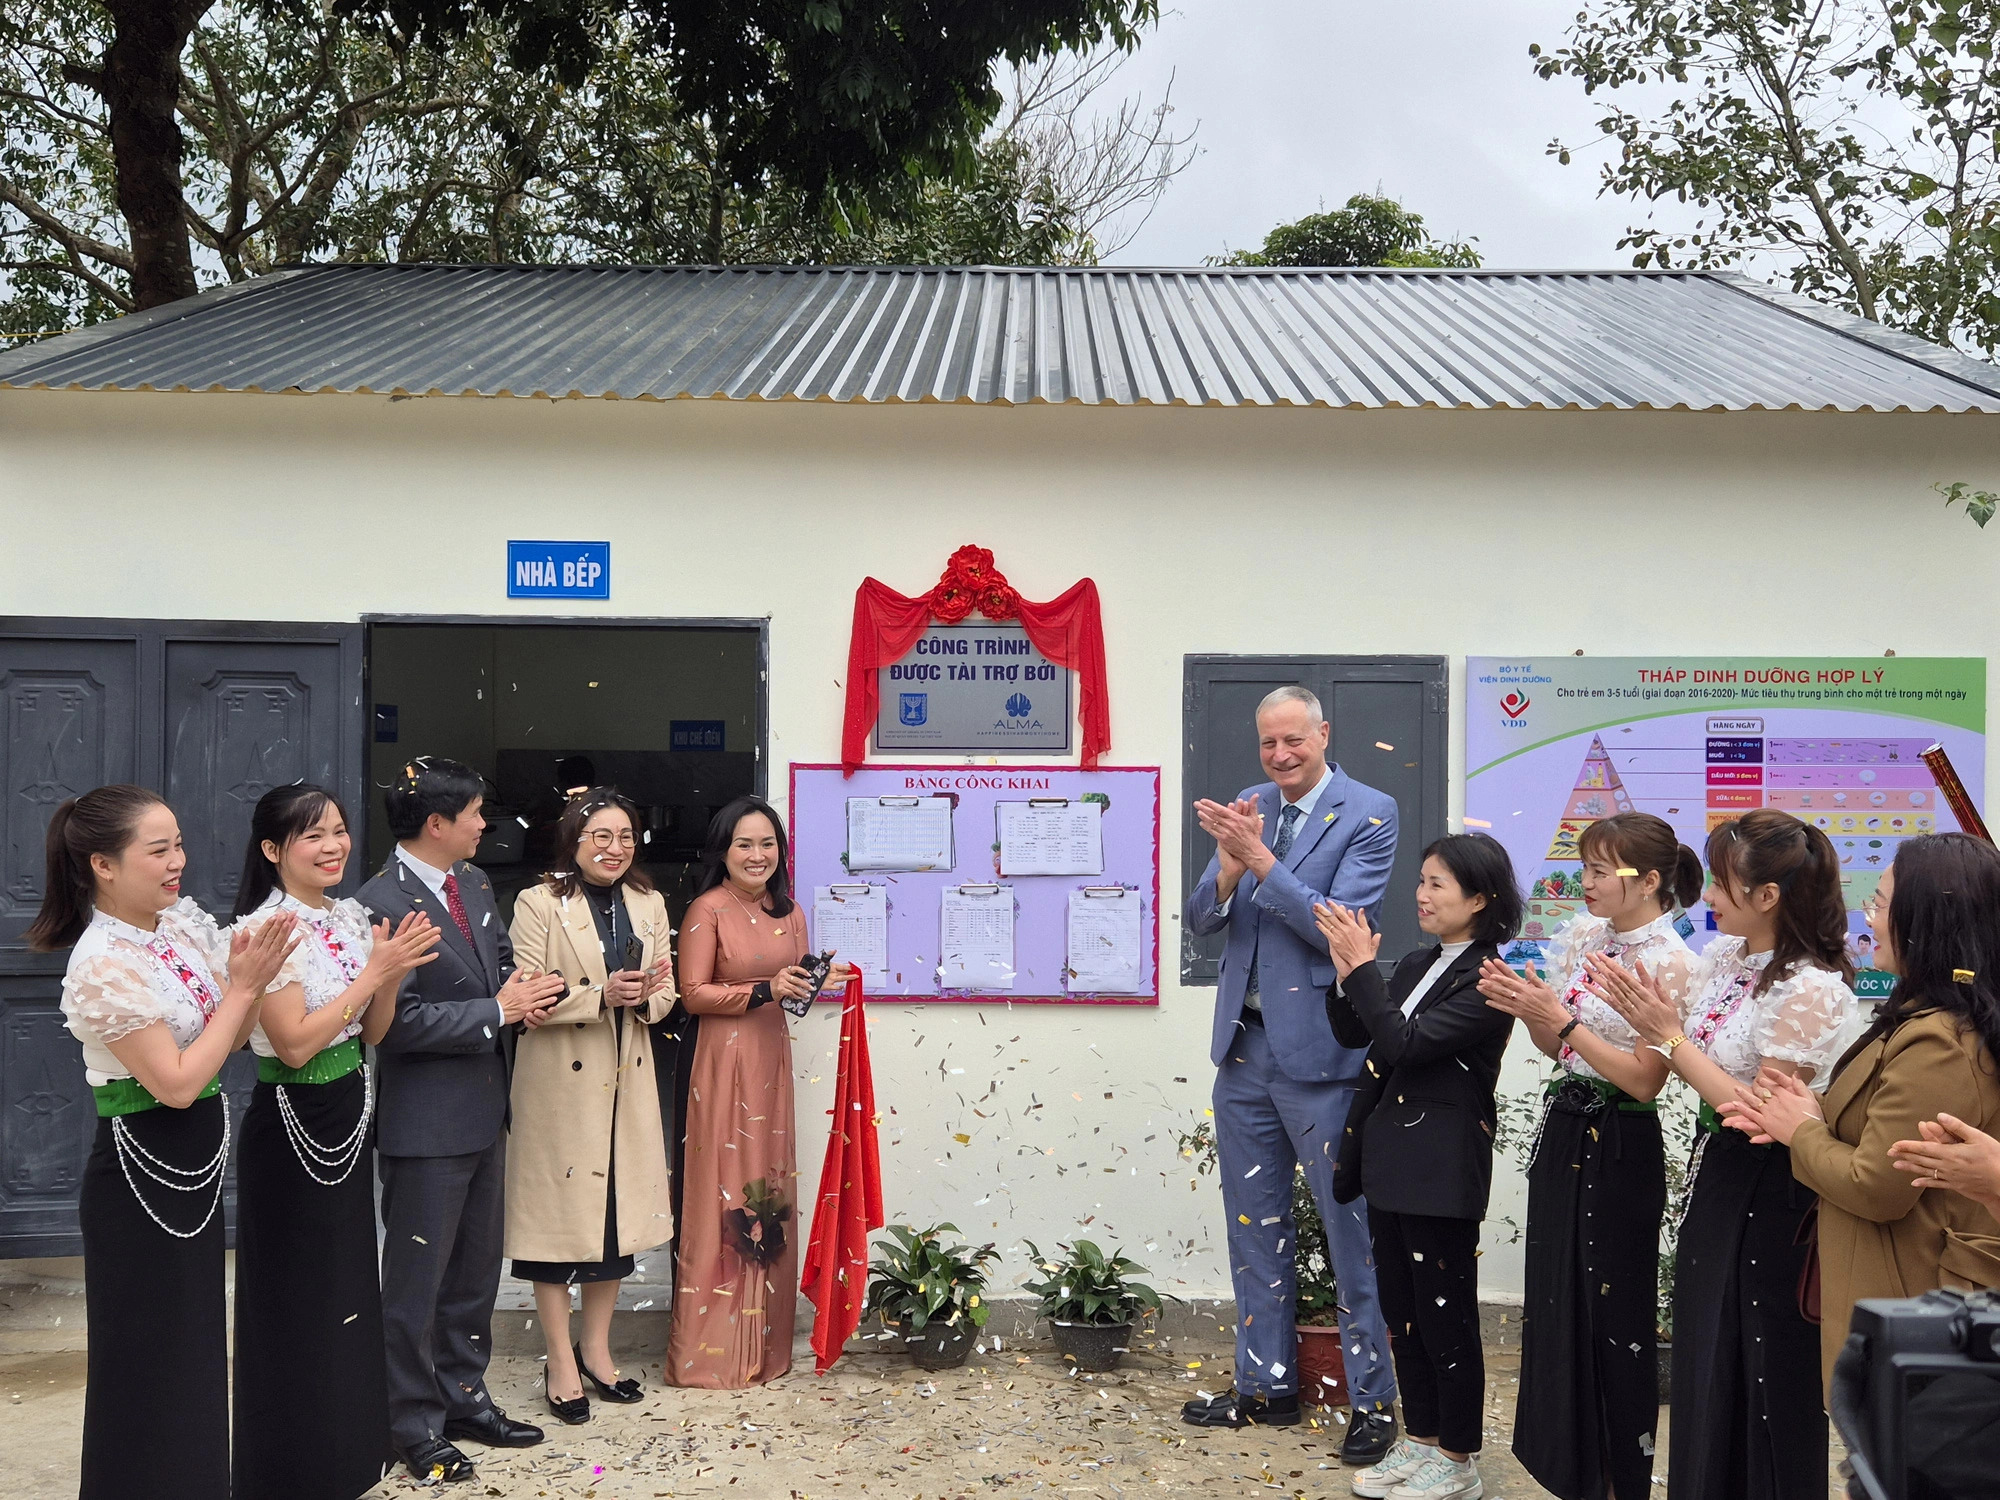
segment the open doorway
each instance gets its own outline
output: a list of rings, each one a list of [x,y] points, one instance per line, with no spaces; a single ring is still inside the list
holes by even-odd
[[[761,622],[601,624],[379,620],[368,622],[369,772],[367,847],[369,869],[379,869],[394,844],[385,822],[382,789],[417,754],[460,759],[487,777],[494,790],[485,807],[488,829],[476,860],[492,881],[504,920],[511,918],[514,897],[548,869],[555,825],[571,787],[615,784],[642,809],[641,859],[676,913],[686,910],[699,849],[712,814],[737,795],[763,790],[765,636]]]

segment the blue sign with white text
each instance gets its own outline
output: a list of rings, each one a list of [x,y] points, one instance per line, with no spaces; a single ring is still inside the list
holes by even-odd
[[[608,599],[610,595],[610,543],[603,541],[568,541],[510,540],[507,545],[507,596],[511,598],[557,598]]]
[[[725,749],[725,721],[670,720],[670,747],[672,751],[721,751]]]

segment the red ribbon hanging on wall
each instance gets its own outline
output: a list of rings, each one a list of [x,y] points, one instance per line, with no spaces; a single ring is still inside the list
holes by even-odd
[[[1110,742],[1105,658],[1100,603],[1094,580],[1084,578],[1053,600],[1041,603],[1024,599],[995,567],[991,550],[967,544],[953,552],[939,582],[926,596],[906,596],[868,576],[857,589],[850,649],[842,749],[843,770],[850,775],[865,762],[868,740],[879,714],[879,670],[898,661],[912,649],[932,620],[948,624],[958,623],[976,611],[993,621],[1020,620],[1032,644],[1056,666],[1078,672],[1081,767],[1093,770]]]

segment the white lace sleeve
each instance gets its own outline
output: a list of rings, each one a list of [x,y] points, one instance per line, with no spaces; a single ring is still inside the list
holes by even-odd
[[[1579,913],[1562,925],[1551,938],[1544,952],[1544,980],[1559,993],[1572,981],[1583,955],[1591,949],[1590,939],[1595,937],[1606,924],[1603,919],[1584,913]]]
[[[1759,998],[1753,1038],[1759,1057],[1795,1064],[1815,1091],[1823,1092],[1831,1078],[1832,1066],[1840,1055],[1861,1005],[1855,994],[1836,974],[1823,969],[1800,967],[1773,982],[1767,992]]]
[[[209,913],[190,897],[182,897],[173,907],[161,914],[161,923],[175,940],[185,942],[195,948],[219,987],[226,987],[231,940],[229,931],[220,927]]]
[[[339,934],[364,961],[371,955],[374,941],[372,926],[367,915],[358,900],[345,898],[334,903],[332,909],[332,922]]]
[[[1700,959],[1686,946],[1677,946],[1661,953],[1645,966],[1668,999],[1673,1002],[1679,1015],[1685,1020],[1699,992]]]
[[[98,953],[73,966],[63,980],[61,1004],[70,1032],[84,1044],[105,1047],[166,1018],[145,974],[132,964],[112,954]]]
[[[277,974],[267,986],[266,994],[272,994],[290,985],[304,983],[309,955],[305,943],[300,942],[282,964]],[[256,934],[280,909],[275,906],[265,906],[238,919],[229,932],[240,931],[248,935]],[[226,957],[230,933],[223,933],[222,947]]]

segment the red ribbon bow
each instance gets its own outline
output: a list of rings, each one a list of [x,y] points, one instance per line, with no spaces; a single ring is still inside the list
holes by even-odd
[[[865,762],[868,739],[879,713],[879,670],[903,658],[933,620],[952,625],[976,612],[993,621],[1019,619],[1033,645],[1056,666],[1077,671],[1082,769],[1094,769],[1110,742],[1105,658],[1099,597],[1093,579],[1083,579],[1055,599],[1042,603],[1024,599],[995,565],[992,550],[967,544],[953,552],[937,585],[922,597],[905,596],[869,576],[857,589],[849,659],[842,750],[843,770],[850,775]]]

